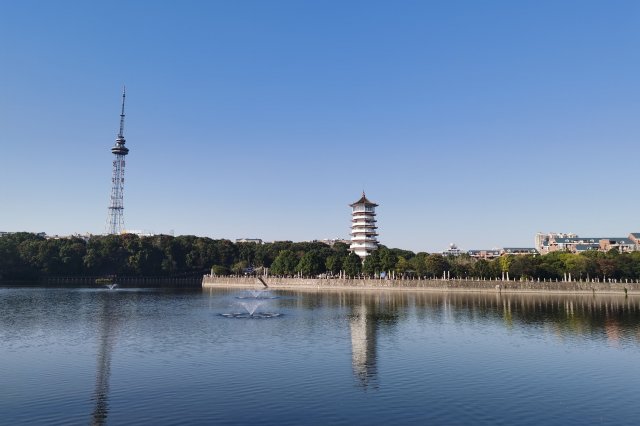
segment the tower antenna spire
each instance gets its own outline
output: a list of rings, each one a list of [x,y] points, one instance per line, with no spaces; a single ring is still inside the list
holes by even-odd
[[[120,124],[118,136],[119,138],[123,138],[124,129],[125,109],[125,108],[126,86],[123,86],[122,99],[122,104],[120,118]]]
[[[128,154],[129,150],[125,145],[126,141],[124,137],[125,99],[125,88],[123,87],[119,132],[114,145],[110,151],[114,154],[112,180],[112,185],[110,203],[108,211],[107,230],[108,234],[119,234],[124,231],[124,220],[123,213],[124,207],[123,202],[124,182],[125,158]]]

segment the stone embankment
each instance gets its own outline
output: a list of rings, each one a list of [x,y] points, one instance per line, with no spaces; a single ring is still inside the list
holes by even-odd
[[[449,279],[357,279],[346,279],[328,278],[320,279],[265,277],[260,277],[269,288],[276,289],[369,289],[402,290],[453,291],[494,292],[537,292],[570,293],[599,293],[640,294],[640,282],[631,282],[551,281],[543,282],[536,281]],[[226,287],[234,287],[251,288],[264,287],[259,278],[253,277],[216,276],[205,275],[202,281],[203,288]]]
[[[109,282],[117,283],[120,287],[131,287],[154,288],[166,287],[169,288],[198,288],[202,280],[198,277],[151,277],[119,276],[110,277],[100,276],[81,276],[79,277],[46,277],[34,284],[38,285],[67,287],[65,286],[86,286],[91,287],[103,284],[101,281],[107,278]]]

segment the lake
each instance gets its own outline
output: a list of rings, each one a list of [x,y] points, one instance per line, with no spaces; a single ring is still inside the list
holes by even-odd
[[[409,291],[253,291],[237,289],[211,289],[183,291],[145,289],[0,288],[0,424],[269,424],[288,425],[311,424],[529,424],[533,425],[636,424],[640,421],[640,298],[631,296],[470,294]]]

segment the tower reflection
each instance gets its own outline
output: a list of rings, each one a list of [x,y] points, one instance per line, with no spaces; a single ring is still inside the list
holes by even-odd
[[[117,332],[117,307],[115,298],[115,294],[106,293],[101,295],[102,297],[100,309],[98,316],[99,334],[97,358],[95,388],[91,399],[94,405],[91,420],[91,425],[104,425],[107,419],[109,408],[108,400],[109,392],[109,382],[111,371],[111,360]]]
[[[387,298],[379,295],[355,294],[350,295],[344,294],[343,297],[354,298],[348,303],[351,307],[351,313],[349,320],[351,339],[353,373],[360,387],[378,389],[377,377],[377,338],[382,326],[396,323],[397,317],[393,304],[389,304]]]

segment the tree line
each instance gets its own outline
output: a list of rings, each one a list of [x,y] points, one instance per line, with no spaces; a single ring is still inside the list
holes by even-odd
[[[492,260],[475,259],[465,254],[458,256],[444,256],[381,246],[362,262],[358,256],[348,250],[348,244],[336,243],[332,247],[320,242],[297,242],[285,241],[261,244],[249,243],[235,243],[224,239],[216,240],[206,237],[165,235],[142,237],[133,234],[93,236],[87,240],[77,237],[48,239],[31,233],[15,233],[0,237],[0,280],[35,280],[48,276],[92,276],[115,275],[140,276],[189,276],[207,273],[222,275],[250,273],[253,269],[268,268],[271,275],[314,277],[319,275],[376,276],[384,272],[400,277],[416,277],[439,278],[446,274],[452,278],[499,278],[508,272],[511,279],[517,278],[556,280],[571,274],[573,279],[640,279],[640,252],[622,253],[615,251],[604,253],[595,251],[582,253],[556,252],[540,256],[527,255],[505,256]]]

